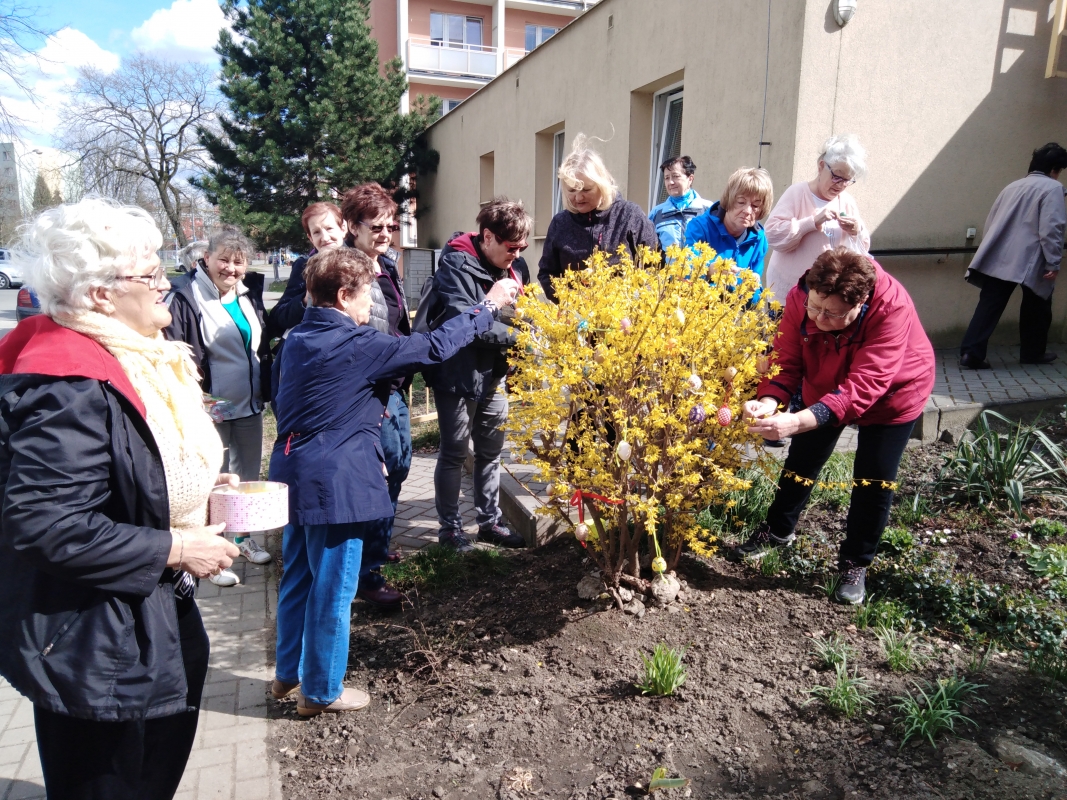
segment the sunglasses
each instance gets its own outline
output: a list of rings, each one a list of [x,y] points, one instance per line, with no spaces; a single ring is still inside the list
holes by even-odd
[[[505,248],[508,254],[515,254],[520,253],[524,251],[528,248],[528,244],[525,242],[517,245],[507,246]]]
[[[400,228],[400,224],[394,223],[387,225],[371,225],[360,220],[358,224],[368,227],[372,233],[377,235],[386,230],[391,233],[396,233]]]
[[[153,273],[146,275],[118,276],[116,280],[142,282],[151,290],[158,290],[166,280],[166,269],[161,264]]]

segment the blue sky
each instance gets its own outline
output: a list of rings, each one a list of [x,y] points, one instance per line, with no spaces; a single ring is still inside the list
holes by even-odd
[[[21,59],[21,78],[31,89],[33,96],[29,97],[11,81],[0,75],[0,101],[8,111],[24,122],[24,141],[35,146],[49,146],[58,123],[58,113],[77,78],[79,68],[91,66],[109,73],[118,68],[123,57],[139,51],[172,61],[218,63],[213,48],[224,20],[217,0],[63,0],[48,7],[41,6],[38,27],[56,32],[50,39],[39,42],[35,54]]]

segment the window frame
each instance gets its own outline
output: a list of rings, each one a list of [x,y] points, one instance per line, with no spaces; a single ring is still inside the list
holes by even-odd
[[[565,128],[553,133],[553,149],[552,198],[552,215],[554,216],[564,210],[562,198],[562,189],[559,177],[559,171],[566,152]]]
[[[528,38],[533,28],[534,39],[535,43],[533,48],[526,48],[524,52],[528,53],[540,46],[546,41],[560,31],[562,27],[556,27],[534,24],[536,23],[525,23],[524,36],[524,48],[528,43]],[[547,36],[543,35],[545,30],[550,30],[553,32]]]
[[[659,199],[661,192],[665,192],[659,166],[666,158],[667,136],[671,117],[670,110],[675,103],[681,103],[681,111],[684,115],[684,81],[657,91],[653,97],[653,118],[650,161],[649,204],[650,210],[663,201]]]
[[[485,36],[485,17],[430,10],[430,40],[431,46],[446,47],[452,49],[469,49],[479,51],[485,51],[486,47],[483,43]],[[462,39],[458,40],[450,38],[451,26],[448,21],[453,18],[461,20],[461,26]],[[469,27],[472,22],[478,22],[479,42],[475,44],[468,41],[468,35]],[[434,38],[434,16],[441,17],[441,38]]]

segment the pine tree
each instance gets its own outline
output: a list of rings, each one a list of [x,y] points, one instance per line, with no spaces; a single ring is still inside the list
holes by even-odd
[[[263,248],[301,245],[305,240],[298,217],[310,202],[333,199],[350,186],[373,179],[395,190],[398,201],[414,194],[401,185],[403,175],[435,169],[438,157],[418,137],[438,113],[439,101],[418,99],[409,115],[399,114],[399,104],[407,83],[398,58],[379,68],[377,43],[372,37],[368,21],[370,0],[250,0],[246,3],[227,0],[223,6],[233,31],[222,30],[218,47],[222,66],[221,92],[229,102],[229,113],[220,120],[222,135],[203,128],[199,134],[215,165],[198,183],[219,206],[223,220],[243,226]]]
[[[39,172],[36,178],[32,201],[33,211],[38,213],[56,205],[52,191],[49,188],[43,175]]]

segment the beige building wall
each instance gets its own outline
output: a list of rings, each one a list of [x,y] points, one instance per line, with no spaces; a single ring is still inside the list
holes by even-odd
[[[928,251],[976,246],[992,202],[1005,185],[1025,174],[1032,149],[1051,140],[1067,144],[1067,79],[1044,79],[1051,29],[1049,0],[865,0],[845,28],[836,25],[828,0],[773,0],[770,4],[770,63],[766,74],[768,5],[750,0],[656,3],[654,14],[647,0],[605,0],[430,129],[431,142],[441,155],[439,174],[422,184],[430,213],[420,223],[420,235],[439,246],[451,231],[470,228],[485,188],[484,157],[492,152],[494,190],[528,202],[539,234],[547,228],[552,131],[565,127],[568,143],[579,130],[609,140],[599,147],[625,196],[647,208],[653,92],[675,81],[685,83],[682,149],[698,163],[697,190],[716,199],[727,176],[737,167],[757,163],[766,76],[768,88],[763,157],[779,195],[791,182],[813,178],[820,144],[832,133],[855,132],[868,149],[870,174],[851,189],[872,232],[872,247],[882,264],[906,284],[936,346],[957,345],[979,295],[961,279],[969,254]],[[1067,284],[1055,296],[1054,338],[1067,334]],[[1003,319],[995,341],[1017,342],[1017,298]],[[540,252],[540,238],[527,254],[533,268]],[[969,226],[978,229],[975,240],[965,237]]]

